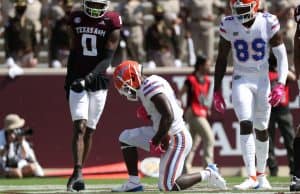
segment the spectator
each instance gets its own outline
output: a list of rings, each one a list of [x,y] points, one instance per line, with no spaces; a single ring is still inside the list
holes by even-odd
[[[32,21],[25,17],[24,13],[25,13],[27,6],[26,0],[15,0],[15,8],[16,16],[12,18],[9,18],[8,22],[5,27],[4,37],[5,45],[6,59],[7,59],[6,63],[9,67],[18,65],[24,67],[33,67],[37,66],[38,62],[37,58],[37,43],[35,31],[35,27]]]
[[[73,0],[63,0],[63,5],[62,5],[64,12],[64,16],[61,18],[56,20],[54,24],[54,26],[51,30],[50,49],[50,67],[57,68],[62,67],[66,67],[67,61],[69,54],[70,44],[71,40],[71,36],[68,25],[69,21],[69,15],[71,11],[73,3]]]
[[[145,61],[145,53],[143,45],[144,37],[144,11],[141,0],[128,0],[122,3],[121,3],[119,7],[123,22],[122,36],[126,44],[126,52],[127,58],[129,58],[133,60],[137,60],[143,62]]]
[[[8,114],[4,120],[4,128],[0,132],[0,175],[8,177],[16,178],[20,178],[30,176],[43,176],[44,174],[43,170],[36,159],[34,152],[29,143],[25,137],[25,133],[22,128],[23,128],[26,121],[15,114]]]
[[[175,59],[178,59],[178,53],[175,53],[175,49],[178,44],[175,31],[169,26],[167,24],[165,20],[165,11],[162,6],[157,5],[153,8],[153,12],[155,19],[154,23],[147,29],[145,37],[145,49],[147,53],[147,59],[148,63],[147,65],[151,67],[160,66],[175,66]]]
[[[289,88],[286,84],[285,89],[285,94],[281,100],[278,106],[272,107],[268,130],[269,134],[269,157],[267,161],[270,171],[270,176],[277,176],[278,170],[278,163],[277,163],[274,149],[275,149],[275,136],[277,125],[284,140],[284,144],[287,151],[287,157],[289,164],[290,170],[290,174],[293,174],[294,167],[293,146],[293,141],[295,134],[293,126],[293,118],[291,112],[289,108]],[[272,52],[269,59],[269,76],[271,83],[271,87],[275,85],[278,78],[277,68],[277,64],[276,59]],[[287,78],[287,84],[290,81],[295,81],[296,77],[294,73],[290,71]]]
[[[213,0],[209,1],[205,0],[185,0],[185,6],[188,11],[190,20],[189,25],[191,32],[192,38],[195,43],[195,49],[196,55],[204,55],[212,59],[214,58],[214,39],[215,41],[214,29],[216,17],[213,12],[213,8],[215,7],[221,10],[221,14],[227,5],[219,0]]]
[[[35,29],[36,39],[39,44],[41,40],[41,32],[42,26],[41,21],[42,3],[38,0],[27,0],[27,8],[24,15],[33,22],[33,23],[35,27]]]
[[[296,0],[271,0],[270,12],[277,16],[279,20],[281,28],[280,32],[283,34],[284,42],[286,46],[288,56],[288,60],[289,64],[293,64],[293,46],[294,48],[293,42],[293,38],[295,33],[296,27],[296,25],[293,20],[293,15],[296,2]]]
[[[200,136],[203,142],[203,159],[202,164],[204,168],[209,164],[214,162],[214,135],[210,125],[207,119],[209,112],[209,92],[211,89],[211,82],[208,76],[210,65],[210,60],[204,57],[199,56],[194,67],[194,72],[188,76],[185,82],[183,87],[179,93],[181,98],[183,94],[187,93],[187,103],[185,113],[185,118],[189,125],[190,130],[194,143],[191,151],[186,161],[186,167],[188,171],[191,169],[194,156],[200,141],[196,141]]]

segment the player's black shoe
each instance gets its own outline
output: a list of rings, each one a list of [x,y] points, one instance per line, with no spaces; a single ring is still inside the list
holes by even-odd
[[[81,172],[75,172],[75,170],[69,179],[67,185],[67,191],[72,191],[70,192],[85,190],[85,184],[83,179],[82,174]]]
[[[300,191],[300,178],[299,178],[295,176],[293,176],[290,186],[290,191]]]

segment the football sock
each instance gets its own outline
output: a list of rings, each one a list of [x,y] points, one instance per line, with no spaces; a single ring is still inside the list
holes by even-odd
[[[255,159],[255,142],[253,134],[251,133],[252,134],[244,135],[240,135],[240,141],[243,158],[246,169],[249,177],[256,176]]]
[[[200,172],[201,176],[201,180],[204,181],[206,181],[210,175],[211,172],[207,170],[204,170]]]
[[[256,150],[257,168],[257,172],[261,174],[263,174],[265,173],[267,158],[268,158],[269,142],[269,138],[268,140],[263,142],[256,139],[255,142]]]
[[[134,176],[130,175],[129,178],[130,182],[132,182],[136,184],[139,184],[140,182],[139,176]]]
[[[294,175],[298,177],[299,179],[300,177],[300,137],[296,137],[294,140],[293,149],[294,147],[294,165],[295,163]]]

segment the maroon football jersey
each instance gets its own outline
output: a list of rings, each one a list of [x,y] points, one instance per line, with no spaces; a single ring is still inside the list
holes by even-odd
[[[68,73],[74,74],[71,77],[81,78],[91,72],[103,58],[103,52],[107,39],[108,35],[115,29],[120,29],[122,25],[121,17],[118,13],[111,11],[106,12],[102,17],[97,19],[89,17],[82,11],[76,11],[70,14],[70,25],[73,32],[74,36],[72,41],[73,45],[71,52],[73,52],[72,59],[69,59],[68,66],[69,70]]]

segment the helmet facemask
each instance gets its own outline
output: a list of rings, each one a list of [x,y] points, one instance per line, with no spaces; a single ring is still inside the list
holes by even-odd
[[[115,77],[114,79],[116,88],[117,88],[120,94],[126,96],[128,100],[133,101],[137,101],[138,99],[137,95],[137,91],[139,88],[141,84],[141,70],[142,66],[140,65],[137,66],[133,65],[129,65],[129,67],[122,67],[124,68],[120,70],[120,74],[116,76]]]
[[[84,13],[90,17],[94,18],[98,18],[102,17],[107,10],[108,10],[109,6],[109,1],[107,0],[83,0],[83,7]]]
[[[249,3],[244,3],[240,1],[235,1],[235,3],[231,4],[231,8],[234,16],[242,23],[245,23],[255,18],[256,14],[255,8],[256,6],[256,1],[253,1]]]

